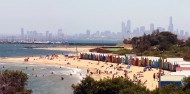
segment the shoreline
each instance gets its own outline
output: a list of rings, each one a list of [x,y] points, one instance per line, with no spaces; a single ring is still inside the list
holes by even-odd
[[[106,78],[110,79],[113,77],[113,73],[115,77],[119,77],[123,76],[124,78],[124,74],[123,70],[129,71],[131,73],[128,73],[129,79],[133,80],[132,79],[134,75],[139,75],[137,74],[141,71],[143,71],[144,67],[133,66],[132,65],[130,69],[126,69],[126,66],[128,65],[123,64],[117,65],[116,63],[112,63],[108,62],[108,63],[100,61],[99,62],[97,61],[78,59],[75,58],[77,57],[71,58],[69,58],[62,55],[58,55],[58,57],[51,60],[44,56],[42,57],[29,57],[29,61],[25,62],[24,61],[25,58],[24,57],[20,58],[10,58],[0,59],[0,62],[5,63],[17,63],[25,63],[42,64],[61,67],[63,67],[78,68],[84,70],[85,70],[89,69],[90,71],[91,72],[86,74],[89,75],[96,80],[98,80]],[[158,81],[153,79],[152,76],[154,73],[158,73],[158,69],[154,69],[153,67],[153,70],[142,73],[143,77],[137,77],[143,82],[145,82],[147,79],[147,83],[143,85],[145,86],[150,90],[152,90],[158,87]],[[168,71],[164,71],[166,75],[169,75],[171,73]],[[114,68],[117,67],[122,67],[122,70],[118,70]],[[101,74],[99,74],[98,75],[97,70],[101,71]],[[113,64],[113,67],[109,67],[112,66]],[[69,61],[69,65],[68,63]],[[90,74],[91,73],[93,74]]]
[[[38,48],[32,48],[34,49],[47,50],[60,51],[65,51],[76,52],[76,50],[80,53],[81,52],[89,52],[90,48],[91,49],[99,47],[103,47],[101,46],[58,46],[54,47],[50,47]],[[78,49],[76,49],[76,48],[77,48]]]
[[[90,60],[78,59],[74,56],[75,57],[66,57],[63,55],[57,55],[53,54],[55,55],[37,56],[33,55],[31,58],[30,56],[27,62],[23,61],[29,57],[13,57],[0,58],[0,62],[5,63],[9,63],[7,62],[14,63],[25,63],[42,64],[61,67],[78,68],[83,70],[87,72],[87,68],[89,71],[90,72],[86,74],[97,80],[104,79],[111,79],[117,77],[126,77],[125,73],[126,73],[127,70],[127,78],[131,80],[134,80],[134,76],[140,80],[143,87],[144,86],[148,88],[146,89],[152,90],[156,89],[158,86],[158,79],[153,79],[153,74],[159,72],[159,70],[154,68],[150,71],[143,72],[144,67],[133,66],[132,65],[130,69],[125,68],[128,66],[125,64],[120,64],[108,62],[96,61]],[[76,47],[74,46],[69,46],[67,47],[56,47],[42,48],[38,48],[36,49],[47,50],[51,50],[66,51],[70,51],[74,52],[76,51]],[[82,52],[89,52],[89,49],[92,49],[98,46],[78,46],[77,49],[79,53]],[[166,75],[170,75],[170,71],[163,70]]]

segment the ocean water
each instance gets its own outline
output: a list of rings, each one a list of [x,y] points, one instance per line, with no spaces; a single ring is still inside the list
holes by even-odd
[[[60,68],[59,66],[54,66],[42,64],[23,63],[22,63],[0,63],[0,70],[7,70],[5,69],[12,70],[18,70],[22,71],[28,75],[29,79],[28,78],[28,83],[26,86],[27,88],[32,89],[33,93],[31,94],[72,94],[73,91],[71,87],[73,83],[74,84],[75,84],[79,83],[82,78],[85,77],[85,71],[80,69],[63,67]],[[64,77],[64,80],[61,80],[61,77]],[[79,74],[82,73],[82,75]],[[70,75],[71,73],[72,75],[72,76]],[[53,75],[52,73],[53,71]]]
[[[27,74],[29,78],[28,80],[28,84],[26,87],[33,90],[33,94],[72,94],[73,91],[71,87],[72,84],[76,84],[79,83],[82,78],[85,77],[85,71],[80,69],[64,67],[55,66],[42,64],[24,63],[19,63],[21,62],[15,63],[8,63],[0,62],[0,70],[7,70],[5,69],[12,70],[18,70],[22,71]],[[75,52],[61,51],[53,51],[45,50],[29,49],[23,48],[25,47],[38,46],[44,47],[57,46],[59,45],[53,44],[8,44],[0,44],[0,60],[1,58],[10,57],[19,57],[28,56],[35,55],[33,56],[56,54],[66,54],[73,53]],[[64,77],[64,80],[61,80],[61,77]],[[84,74],[81,77],[80,73]],[[72,76],[70,75],[71,73],[72,75]],[[4,65],[4,69],[3,67]],[[53,75],[52,73],[53,71]],[[37,74],[37,78],[36,76]]]
[[[32,49],[23,48],[26,47],[50,47],[56,46],[60,46],[62,45],[54,44],[0,44],[0,57],[17,57],[30,56],[34,55],[37,56],[41,55],[54,54],[63,54],[61,53],[66,54],[72,53],[74,52],[64,51],[52,51],[48,50]]]

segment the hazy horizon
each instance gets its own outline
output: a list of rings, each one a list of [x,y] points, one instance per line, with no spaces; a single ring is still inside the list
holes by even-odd
[[[36,30],[36,31],[45,33],[48,29],[50,32],[57,32],[58,29],[62,29],[64,33],[68,34],[83,33],[88,29],[92,32],[109,30],[113,32],[121,32],[121,21],[127,22],[127,20],[131,20],[132,24],[132,29],[141,26],[146,26],[146,29],[149,29],[149,25],[154,22],[155,27],[163,27],[167,28],[169,24],[169,16],[172,16],[173,18],[174,29],[182,29],[188,33],[190,29],[189,25],[190,19],[189,20],[190,14],[187,9],[190,9],[189,5],[190,1],[186,0],[157,0],[159,1],[151,0],[141,0],[143,1],[135,0],[81,0],[79,1],[73,0],[17,0],[13,1],[9,0],[0,0],[0,10],[1,14],[0,19],[0,34],[20,34],[21,27],[22,28],[27,31]]]

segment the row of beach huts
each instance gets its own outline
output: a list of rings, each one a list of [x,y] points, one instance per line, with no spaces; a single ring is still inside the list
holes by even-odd
[[[134,54],[119,55],[113,54],[108,54],[96,53],[92,53],[88,52],[90,53],[80,53],[79,58],[82,59],[92,60],[99,61],[109,62],[116,63],[123,63],[129,65],[139,66],[143,67],[150,66],[153,68],[162,68],[160,69],[171,71],[171,75],[163,76],[162,75],[160,85],[161,87],[163,86],[172,83],[178,86],[181,85],[183,85],[183,82],[184,78],[190,76],[190,62],[186,61],[185,62],[183,58],[169,58],[163,59],[159,57],[149,56],[137,56]]]

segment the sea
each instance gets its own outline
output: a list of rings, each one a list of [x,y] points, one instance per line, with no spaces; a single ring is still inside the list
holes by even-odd
[[[0,62],[0,70],[4,70],[8,69],[9,70],[17,70],[22,71],[27,74],[29,79],[28,79],[26,87],[29,89],[31,89],[33,93],[31,94],[72,94],[73,91],[71,86],[73,85],[71,84],[76,84],[80,82],[81,79],[85,77],[86,71],[81,69],[65,67],[56,66],[43,64],[25,63],[18,62],[16,63],[8,63]],[[54,54],[58,54],[62,55],[67,54],[74,53],[76,52],[62,51],[54,51],[35,49],[28,49],[24,47],[47,47],[60,46],[64,46],[60,44],[0,44],[0,59],[8,58],[9,57],[13,57],[34,56],[49,55]],[[63,81],[61,78],[62,76],[64,79]],[[81,72],[84,75],[80,75]]]

